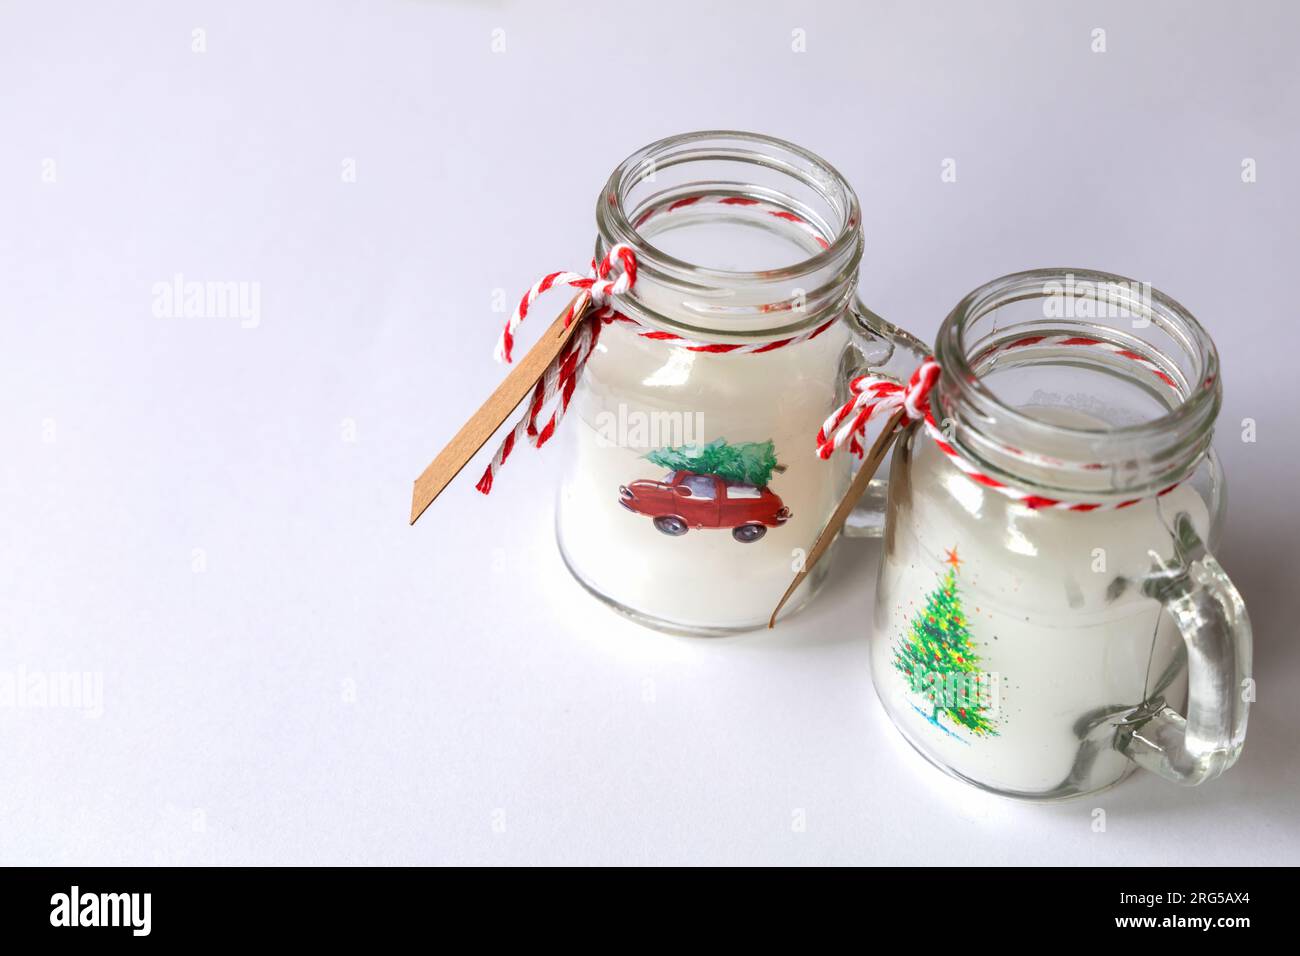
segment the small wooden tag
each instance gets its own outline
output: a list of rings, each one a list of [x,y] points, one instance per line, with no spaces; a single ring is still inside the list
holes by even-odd
[[[585,292],[574,298],[535,344],[415,481],[410,519],[412,526],[424,512],[536,385],[552,362],[567,345],[580,325],[591,302]],[[586,299],[566,327],[564,320],[580,299]]]
[[[777,615],[830,546],[877,470],[882,459],[900,430],[899,425],[903,417],[901,408],[886,424],[868,453],[846,493],[829,520],[818,536],[806,559],[803,569],[798,572],[769,618],[769,630],[775,626]]]

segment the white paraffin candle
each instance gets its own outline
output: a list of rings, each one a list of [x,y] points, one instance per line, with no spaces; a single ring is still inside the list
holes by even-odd
[[[710,354],[682,349],[634,335],[616,325],[607,326],[562,428],[569,445],[557,509],[558,536],[565,559],[581,581],[607,601],[660,624],[693,632],[762,626],[795,574],[799,549],[808,550],[848,482],[846,455],[829,462],[817,458],[814,439],[818,428],[834,406],[839,363],[849,341],[844,326],[837,324],[812,340],[761,354]],[[719,441],[734,445],[771,442],[779,465],[766,488],[725,483],[689,482],[690,494],[667,486],[668,468],[646,459],[655,450]],[[794,608],[812,591],[806,584],[790,606]],[[788,509],[788,519],[772,519],[780,508]],[[809,580],[814,588],[822,576],[815,571]],[[664,482],[659,489],[634,482]]]
[[[1173,554],[1174,516],[1185,511],[1200,536],[1208,535],[1209,513],[1200,495],[1187,485],[1124,509],[1083,513],[1029,509],[964,477],[927,436],[914,429],[891,470],[891,511],[877,592],[871,655],[874,682],[887,711],[903,733],[945,768],[974,783],[1008,793],[1044,797],[1087,791],[1120,779],[1132,765],[1112,748],[1117,716],[1158,695],[1177,708],[1185,695],[1181,636],[1156,599],[1142,593],[1142,580]],[[913,634],[939,627],[950,646],[919,688],[907,668],[920,668],[935,651]],[[1095,419],[1060,409],[1031,410],[1031,414],[1063,424],[1105,427]],[[968,693],[977,674],[982,700]],[[932,702],[928,692],[938,686],[941,695]]]

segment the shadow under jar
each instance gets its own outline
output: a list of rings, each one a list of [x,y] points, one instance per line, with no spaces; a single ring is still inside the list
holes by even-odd
[[[935,425],[962,461],[1019,495],[1010,496],[964,472],[924,427],[913,427],[900,440],[891,467],[885,549],[879,572],[871,650],[873,680],[887,713],[914,747],[940,768],[976,786],[1010,796],[1046,800],[1086,793],[1114,784],[1139,765],[1180,783],[1197,784],[1229,768],[1240,753],[1246,729],[1251,633],[1242,599],[1211,554],[1225,507],[1222,476],[1210,444],[1221,393],[1217,353],[1203,329],[1180,304],[1120,276],[1076,270],[1038,270],[1000,278],[967,296],[946,319],[935,347],[942,374],[929,399]]]
[[[637,260],[637,281],[616,307],[641,327],[709,346],[688,348],[618,321],[606,327],[579,383],[561,431],[567,447],[556,515],[558,543],[568,568],[590,592],[642,623],[678,633],[720,634],[762,626],[792,578],[800,550],[809,548],[848,484],[848,463],[822,463],[811,438],[845,393],[848,379],[870,356],[881,365],[893,354],[893,343],[869,327],[853,301],[863,244],[857,198],[838,172],[818,157],[784,141],[747,133],[703,132],[668,138],[635,153],[615,170],[597,202],[597,260],[619,242],[632,248]],[[791,611],[807,601],[825,577],[823,561],[791,602]]]

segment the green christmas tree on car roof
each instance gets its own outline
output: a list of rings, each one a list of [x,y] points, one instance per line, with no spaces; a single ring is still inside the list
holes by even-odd
[[[770,483],[773,474],[786,470],[777,461],[773,441],[732,443],[720,438],[706,444],[692,444],[654,450],[644,456],[650,462],[673,471],[687,471],[699,474],[715,475],[727,482],[752,485],[763,489]]]
[[[960,563],[955,548],[948,552],[950,568],[938,587],[927,596],[926,607],[911,620],[908,630],[894,647],[894,666],[913,692],[923,697],[929,706],[925,709],[916,707],[930,722],[953,734],[944,723],[962,728],[980,737],[997,736],[996,724],[986,703],[991,692],[991,676],[981,671],[957,588],[956,572]]]

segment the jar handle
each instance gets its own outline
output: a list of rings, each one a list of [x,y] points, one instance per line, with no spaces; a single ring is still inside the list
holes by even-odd
[[[1214,778],[1234,764],[1243,748],[1252,686],[1251,677],[1252,627],[1241,595],[1195,531],[1187,513],[1180,513],[1175,520],[1175,551],[1171,562],[1160,562],[1143,587],[1145,592],[1159,599],[1178,625],[1186,645],[1188,664],[1188,699],[1186,717],[1164,704],[1163,699],[1150,700],[1126,715],[1114,739],[1116,748],[1139,765],[1177,783],[1193,786]]]
[[[856,296],[849,308],[847,317],[854,349],[841,364],[837,395],[837,401],[845,401],[849,395],[849,384],[854,378],[867,373],[889,376],[905,382],[919,364],[932,350],[923,342],[908,332],[882,318],[863,304]],[[886,477],[889,458],[885,458],[845,523],[843,534],[849,537],[881,537],[884,532],[888,487]],[[849,475],[856,473],[856,462]]]

